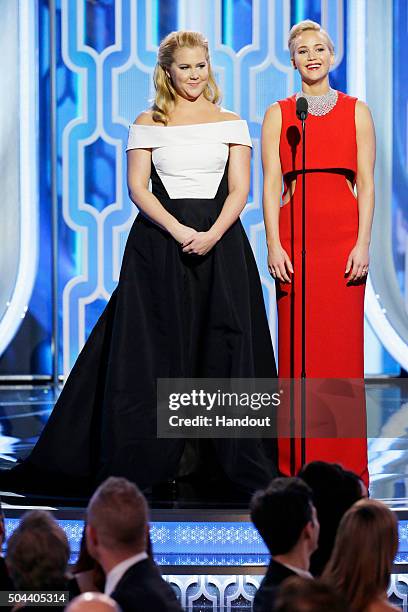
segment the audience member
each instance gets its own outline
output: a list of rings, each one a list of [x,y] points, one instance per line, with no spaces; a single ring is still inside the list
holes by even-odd
[[[40,591],[44,590],[67,591],[67,578],[66,574],[70,553],[69,545],[64,531],[56,522],[49,512],[41,510],[36,510],[27,513],[23,516],[18,526],[8,540],[6,563],[12,580],[16,589],[24,591]],[[64,609],[57,607],[53,607],[53,610]]]
[[[320,526],[320,531],[318,547],[311,557],[310,568],[311,573],[315,576],[321,575],[331,555],[333,548],[338,526],[345,512],[358,500],[367,496],[367,490],[361,480],[352,472],[343,469],[340,465],[328,463],[321,461],[315,461],[309,463],[301,469],[298,475],[313,491],[313,502],[316,508]]]
[[[298,575],[312,579],[309,571],[310,557],[316,548],[319,534],[319,524],[315,507],[313,506],[311,489],[299,478],[278,478],[273,480],[265,490],[256,492],[251,502],[251,518],[271,553],[271,559],[265,576],[255,596],[253,607],[254,612],[268,612],[272,609],[278,588],[284,580],[291,576]]]
[[[5,540],[6,533],[5,528],[5,519],[2,507],[0,501],[0,591],[9,591],[15,589],[11,579],[9,575],[8,569],[1,551],[2,551]]]
[[[81,542],[79,555],[75,565],[72,571],[73,576],[69,582],[70,599],[86,592],[103,592],[105,584],[105,575],[103,569],[100,565],[89,553],[86,542],[86,525],[85,523]]]
[[[70,602],[66,609],[66,612],[121,612],[121,610],[117,603],[110,597],[101,593],[87,592],[78,596]]]
[[[292,576],[286,580],[280,587],[275,601],[274,612],[349,612],[349,609],[344,599],[330,586],[318,580],[312,580],[298,576]]]
[[[136,486],[123,478],[110,477],[95,492],[88,505],[86,534],[89,553],[97,560],[104,569],[106,577],[105,592],[118,602],[124,612],[144,612],[149,609],[156,612],[173,611],[178,612],[182,609],[172,588],[163,580],[157,567],[146,551],[148,524],[148,507],[144,496]]]
[[[373,500],[360,500],[351,507],[344,516],[339,526],[332,555],[322,576],[323,579],[345,597],[351,612],[384,612],[400,609],[391,605],[387,600],[387,592],[393,561],[398,549],[398,530],[396,516],[383,503]]]

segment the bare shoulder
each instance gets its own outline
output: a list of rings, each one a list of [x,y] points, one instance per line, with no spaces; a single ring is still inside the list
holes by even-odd
[[[264,120],[280,120],[282,116],[281,108],[279,102],[274,102],[276,103],[271,104],[266,110],[264,117]]]
[[[355,113],[355,124],[357,141],[359,146],[364,146],[369,145],[375,148],[375,128],[372,116],[369,108],[367,104],[359,100],[356,102]]]
[[[358,98],[356,101],[356,110],[358,110],[364,112],[370,112],[367,103],[359,99]]]
[[[278,102],[276,102],[269,106],[266,111],[263,122],[263,130],[268,132],[271,131],[275,131],[280,133],[281,128],[282,124],[282,114],[280,106]]]
[[[150,110],[146,110],[139,114],[136,118],[134,122],[135,125],[152,125],[150,126],[157,125],[157,124],[153,119],[152,111]]]
[[[357,100],[355,108],[355,116],[358,121],[372,122],[372,117],[371,112],[368,105],[364,102],[360,100]]]
[[[220,113],[221,120],[226,121],[233,121],[240,120],[241,118],[238,114],[232,111],[226,109],[222,109],[221,108]]]

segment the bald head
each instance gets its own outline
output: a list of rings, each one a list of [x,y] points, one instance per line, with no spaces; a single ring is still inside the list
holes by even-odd
[[[105,594],[89,592],[88,593],[84,593],[72,600],[66,608],[66,612],[121,612],[121,609],[113,599]]]

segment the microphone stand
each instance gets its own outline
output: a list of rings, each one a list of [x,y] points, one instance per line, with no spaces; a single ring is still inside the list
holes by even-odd
[[[306,462],[306,173],[305,169],[306,163],[306,131],[305,127],[306,113],[301,113],[302,129],[302,255],[302,346],[301,375],[301,466],[303,467]]]
[[[302,250],[301,254],[302,264],[302,289],[301,293],[302,299],[301,317],[302,325],[301,366],[301,466],[305,465],[306,461],[306,364],[306,134],[305,123],[308,113],[308,104],[307,99],[303,97],[299,97],[296,103],[296,113],[302,124],[302,224]]]

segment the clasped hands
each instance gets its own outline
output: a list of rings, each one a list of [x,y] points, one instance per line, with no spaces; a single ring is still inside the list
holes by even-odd
[[[369,251],[367,246],[362,246],[357,243],[349,254],[344,274],[347,278],[348,283],[352,283],[360,281],[368,274],[369,262]],[[269,249],[268,254],[268,269],[273,278],[278,280],[283,283],[291,283],[290,275],[294,272],[291,261],[288,255],[280,244]]]
[[[181,245],[183,253],[202,256],[205,255],[214,247],[218,240],[216,235],[211,228],[207,231],[199,231],[187,226],[181,225],[173,235],[176,241]]]

